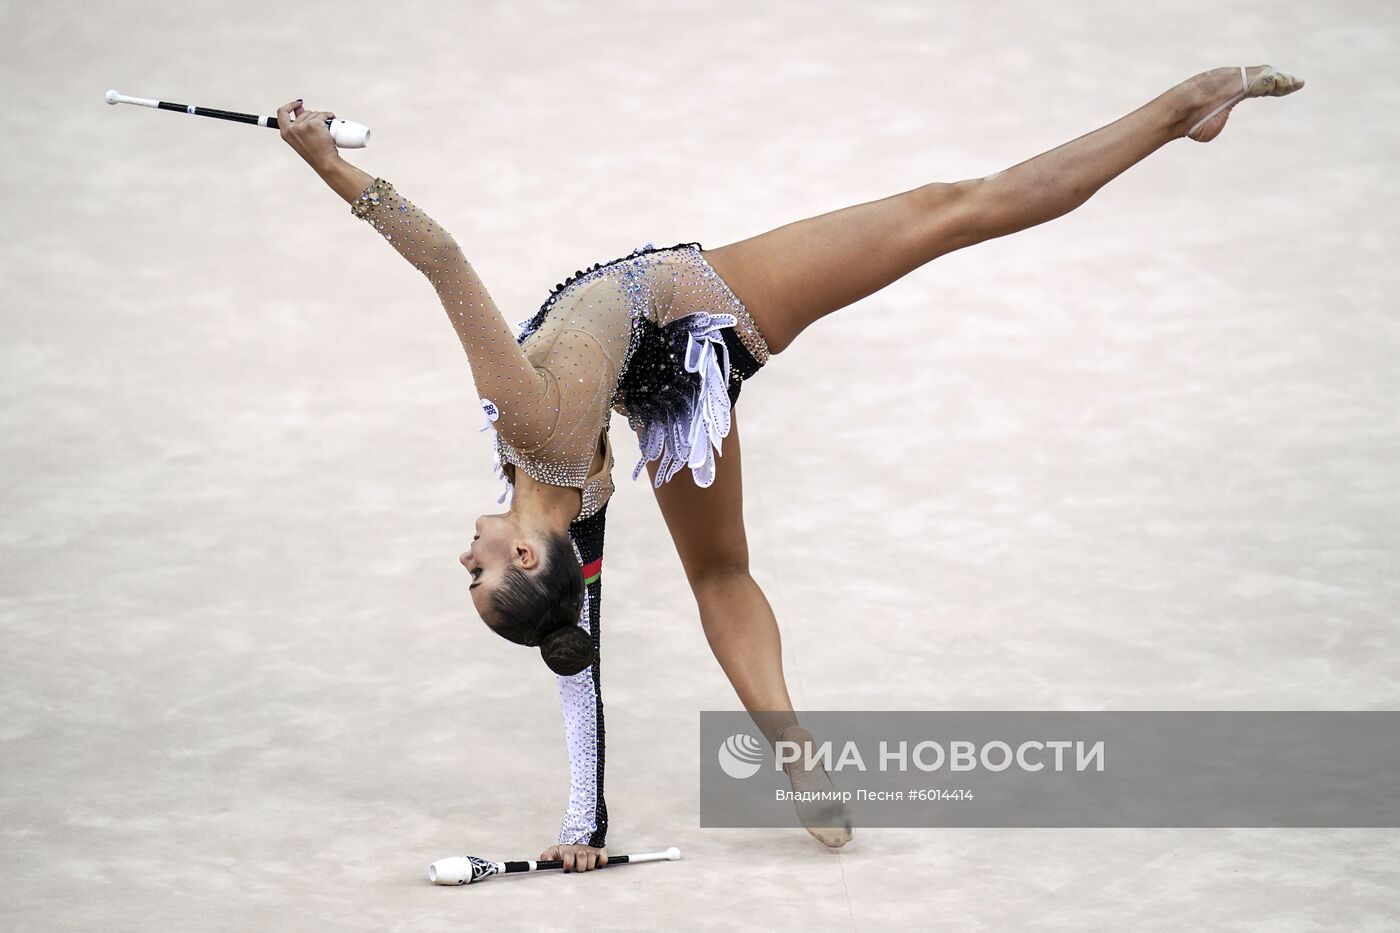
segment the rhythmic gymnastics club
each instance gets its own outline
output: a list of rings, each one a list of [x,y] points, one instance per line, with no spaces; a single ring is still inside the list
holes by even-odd
[[[127,96],[113,90],[107,90],[104,97],[108,104],[127,103],[148,107],[269,127],[276,129],[280,128],[276,117],[263,116]],[[371,130],[364,125],[337,117],[326,122],[336,147],[350,149],[367,147]]]
[[[492,875],[563,869],[563,859],[495,862],[472,856],[457,856],[440,859],[429,866],[428,879],[437,885],[463,885],[485,880]],[[680,850],[673,846],[662,852],[610,856],[604,868],[620,865],[665,860],[678,860],[681,856]]]

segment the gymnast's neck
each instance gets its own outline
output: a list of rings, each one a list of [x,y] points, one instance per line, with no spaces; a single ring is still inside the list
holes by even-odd
[[[510,510],[522,526],[562,532],[577,518],[582,508],[581,492],[578,488],[541,483],[521,471],[516,471],[516,486]]]

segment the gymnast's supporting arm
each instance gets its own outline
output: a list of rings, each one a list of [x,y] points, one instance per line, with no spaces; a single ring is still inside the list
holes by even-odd
[[[594,515],[570,524],[569,531],[585,579],[585,595],[580,622],[591,634],[594,648],[594,661],[588,668],[571,676],[556,675],[570,761],[570,795],[559,837],[559,844],[603,848],[606,844],[608,813],[604,798],[604,723],[600,676],[601,590],[602,552],[607,505]],[[560,853],[570,868],[570,853]]]

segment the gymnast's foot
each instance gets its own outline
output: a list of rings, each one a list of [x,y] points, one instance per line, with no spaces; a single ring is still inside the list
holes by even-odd
[[[1283,96],[1302,88],[1304,80],[1266,65],[1246,67],[1243,77],[1239,66],[1222,67],[1203,72],[1188,80],[1187,86],[1194,99],[1188,115],[1183,122],[1182,135],[1199,142],[1209,142],[1221,132],[1233,107],[1246,98],[1267,96]]]
[[[853,836],[849,805],[843,801],[824,799],[803,800],[799,797],[794,803],[801,821],[811,835],[827,847],[838,848],[848,843]],[[784,766],[794,792],[799,794],[808,793],[829,794],[835,791],[829,773],[815,761],[810,769],[804,767],[807,755],[803,756]],[[780,740],[804,743],[804,749],[808,743],[815,744],[812,735],[802,726],[789,726],[779,736]]]

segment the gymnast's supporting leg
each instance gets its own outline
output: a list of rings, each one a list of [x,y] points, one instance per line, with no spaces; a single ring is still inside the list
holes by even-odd
[[[695,485],[689,471],[684,469],[654,492],[696,600],[706,639],[743,705],[771,745],[779,739],[807,743],[811,736],[798,726],[784,678],[781,639],[777,620],[759,584],[751,577],[742,508],[742,472],[738,413],[735,409],[713,484],[703,489]],[[842,822],[844,811],[804,803],[798,806],[799,816],[811,834],[828,846],[843,846],[852,836]],[[824,770],[804,771],[795,765],[788,771],[794,790],[829,790],[831,786]],[[647,465],[654,482],[658,461],[652,461]]]
[[[1182,137],[1195,119],[1206,114],[1240,86],[1239,68],[1206,71],[1173,87],[1118,120],[1021,163],[984,177],[948,183],[932,183],[892,196],[792,223],[704,254],[750,311],[773,353],[782,352],[809,324],[882,288],[943,254],[1055,219],[1080,206],[1109,181],[1172,140]],[[1263,66],[1249,69],[1251,80]]]
[[[742,510],[742,475],[738,412],[735,408],[713,483],[707,488],[696,487],[688,470],[683,470],[654,492],[696,601],[706,639],[745,708],[751,711],[777,711],[777,716],[764,716],[756,723],[770,742],[796,721],[790,714],[793,708],[785,682],[781,660],[781,640],[776,618],[764,594],[749,572],[749,556]],[[650,461],[647,465],[654,481],[658,461]]]

